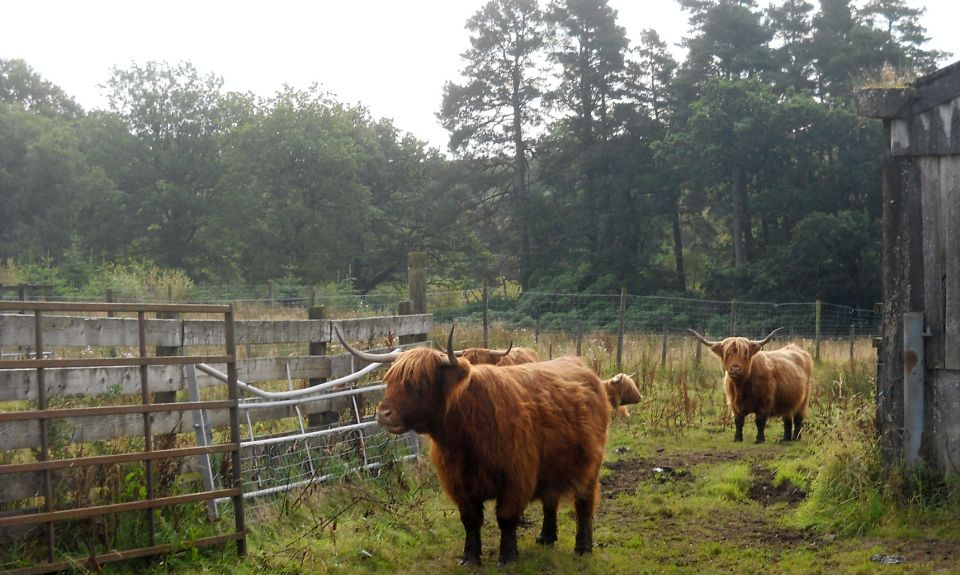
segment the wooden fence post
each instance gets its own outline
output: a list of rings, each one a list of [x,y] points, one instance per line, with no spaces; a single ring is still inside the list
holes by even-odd
[[[398,315],[412,315],[413,304],[409,301],[402,301],[398,303]],[[417,342],[418,340],[417,335],[400,335],[398,341],[399,345],[404,345]]]
[[[731,302],[731,307],[730,330],[730,336],[736,336],[737,322],[737,300],[733,299]]]
[[[662,330],[662,340],[661,363],[661,369],[665,368],[667,358],[668,346],[668,331],[667,324],[665,323]]]
[[[408,279],[409,295],[412,306],[412,314],[423,314],[427,313],[427,299],[426,295],[427,287],[426,262],[426,254],[421,252],[410,252],[408,255]]]
[[[107,303],[115,303],[115,299],[114,292],[112,288],[107,288],[106,291],[105,298]],[[109,357],[114,358],[118,356],[117,347],[111,347],[109,351]],[[115,312],[111,311],[107,311],[107,317],[115,317]]]
[[[616,365],[616,369],[618,372],[622,372],[622,357],[624,337],[625,314],[627,291],[625,287],[620,290],[621,291],[619,307],[619,322],[617,344]]]
[[[696,337],[692,336],[690,337],[694,337],[695,353],[695,363],[698,368],[701,364],[702,358],[701,342]],[[705,330],[701,328],[700,331],[702,334]]]
[[[851,367],[854,365],[855,347],[855,341],[856,327],[855,323],[850,325],[849,344],[849,360]]]
[[[821,315],[822,309],[821,304],[821,300],[817,299],[815,305],[815,360],[819,362],[821,358],[821,321],[822,317]]]
[[[308,414],[307,423],[309,427],[317,427],[327,425],[338,421],[339,417],[339,413],[335,412],[320,412]],[[327,354],[327,343],[322,341],[316,341],[308,343],[308,352],[310,356],[323,356]],[[326,315],[325,306],[312,306],[308,311],[308,319],[313,320],[324,320]],[[325,382],[327,378],[308,378],[307,387]]]
[[[153,469],[159,479],[159,486],[164,490],[171,488],[178,477],[182,460],[174,458],[175,459],[162,459],[157,461]],[[159,434],[153,442],[153,448],[159,450],[176,448],[177,440],[177,432]],[[169,357],[183,355],[183,348],[180,344],[176,346],[156,346],[155,355],[159,357]],[[152,403],[175,403],[177,392],[173,391],[153,392]],[[157,319],[164,319],[179,320],[181,314],[166,312],[156,312]]]
[[[489,302],[488,283],[487,279],[483,279],[482,286],[482,313],[483,347],[489,348]]]

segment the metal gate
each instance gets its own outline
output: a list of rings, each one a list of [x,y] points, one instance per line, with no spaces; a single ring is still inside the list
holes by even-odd
[[[35,370],[36,402],[0,402],[0,424],[11,422],[33,422],[39,435],[39,447],[0,454],[0,482],[11,482],[28,474],[38,474],[40,479],[35,495],[0,514],[0,530],[33,530],[27,550],[33,546],[35,554],[22,556],[17,564],[0,565],[3,573],[41,573],[68,569],[82,565],[95,570],[102,563],[169,552],[180,547],[213,545],[236,540],[238,554],[244,555],[246,546],[241,478],[235,331],[232,305],[119,304],[40,302],[0,302],[0,312],[33,315],[33,350],[14,360],[0,359],[0,370]],[[74,312],[136,315],[138,348],[120,357],[83,357],[57,358],[48,353],[43,338],[57,328],[56,316],[46,312]],[[224,336],[222,354],[166,356],[148,353],[148,314],[214,314],[223,318]],[[116,394],[102,405],[77,405],[77,401],[58,397],[45,379],[45,372],[50,369],[130,367],[139,368],[139,398]],[[142,434],[139,439],[111,444],[112,453],[88,455],[80,448],[72,448],[72,457],[62,457],[51,448],[51,436],[68,417],[71,421],[131,414],[142,414]],[[161,401],[151,392],[149,371],[152,366],[185,366],[200,363],[227,364],[227,399],[179,401],[169,393]],[[229,431],[223,442],[187,447],[158,445],[151,425],[154,413],[228,409]],[[235,522],[233,532],[170,542],[158,539],[158,520],[187,504],[215,500],[231,500]],[[194,490],[192,485],[178,485],[168,494],[156,493],[157,465],[173,459],[221,454],[227,488]],[[97,483],[95,472],[91,488],[72,492],[54,487],[59,474],[86,469],[120,469],[126,484],[116,501],[110,499],[111,489]],[[142,532],[130,537],[139,544],[121,548],[105,548],[96,538],[104,518],[132,512],[136,514],[134,525]],[[58,531],[67,531],[71,537],[58,537]]]

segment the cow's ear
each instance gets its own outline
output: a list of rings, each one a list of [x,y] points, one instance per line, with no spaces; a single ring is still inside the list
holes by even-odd
[[[470,362],[462,361],[455,365],[443,364],[440,367],[440,376],[444,388],[444,392],[449,395],[453,390],[460,389],[468,382],[472,370]]]
[[[762,344],[751,342],[750,347],[750,354],[753,355],[760,351],[762,348]]]
[[[721,358],[723,357],[723,347],[722,342],[717,342],[710,346],[711,351],[716,355]]]

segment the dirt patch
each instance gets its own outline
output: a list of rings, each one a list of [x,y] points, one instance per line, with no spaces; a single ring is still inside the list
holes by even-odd
[[[755,465],[752,470],[754,479],[747,493],[749,498],[765,506],[783,503],[790,506],[797,505],[805,499],[807,493],[785,480],[780,486],[774,486],[775,473],[770,469]]]
[[[878,546],[883,549],[883,553],[871,556],[872,561],[882,564],[890,564],[884,559],[901,558],[900,563],[923,563],[935,565],[954,564],[960,556],[960,545],[956,540],[920,538],[900,541],[882,540],[874,540],[865,542],[864,547],[873,546]]]
[[[623,494],[633,494],[640,482],[691,482],[695,478],[691,468],[703,464],[714,464],[742,459],[742,454],[731,451],[719,451],[717,452],[697,452],[661,454],[651,458],[627,459],[604,463],[605,467],[613,472],[601,480],[601,490],[604,498],[610,499]]]

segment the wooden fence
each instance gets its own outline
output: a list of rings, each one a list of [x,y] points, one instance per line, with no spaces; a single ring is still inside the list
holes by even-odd
[[[238,379],[247,383],[308,379],[314,381],[347,375],[359,366],[351,355],[307,355],[308,347],[333,341],[335,326],[349,340],[394,345],[401,341],[423,341],[433,322],[428,314],[368,318],[335,320],[235,321],[237,346],[302,346],[303,350],[287,356],[246,358],[237,361]],[[101,353],[105,350],[138,346],[138,322],[137,318],[60,316],[42,316],[44,351],[53,350],[52,358],[43,360],[45,394],[51,399],[106,397],[139,393],[140,364],[124,366],[57,367],[68,360],[58,358]],[[196,319],[150,319],[146,321],[146,344],[161,349],[201,349],[210,346],[223,346],[225,335],[223,321]],[[142,414],[119,414],[101,418],[65,417],[58,423],[55,440],[68,443],[84,443],[142,435],[143,418]],[[38,389],[35,366],[0,370],[0,412],[5,402],[36,402]],[[40,424],[35,420],[0,423],[0,452],[40,447]],[[0,315],[0,348],[30,348],[36,340],[32,315]],[[183,365],[147,365],[151,393],[174,393],[186,390],[187,380]],[[153,417],[152,426],[154,434],[193,433],[193,419],[180,413],[157,412]],[[19,480],[0,483],[0,504],[34,496],[40,477],[23,474]],[[303,405],[304,414],[336,414],[349,405],[347,398],[336,398]],[[297,415],[290,405],[250,411],[252,422],[290,418]],[[223,387],[224,383],[200,373],[197,383],[200,388]],[[227,413],[210,412],[211,427],[225,426]],[[17,409],[13,403],[7,409]]]

